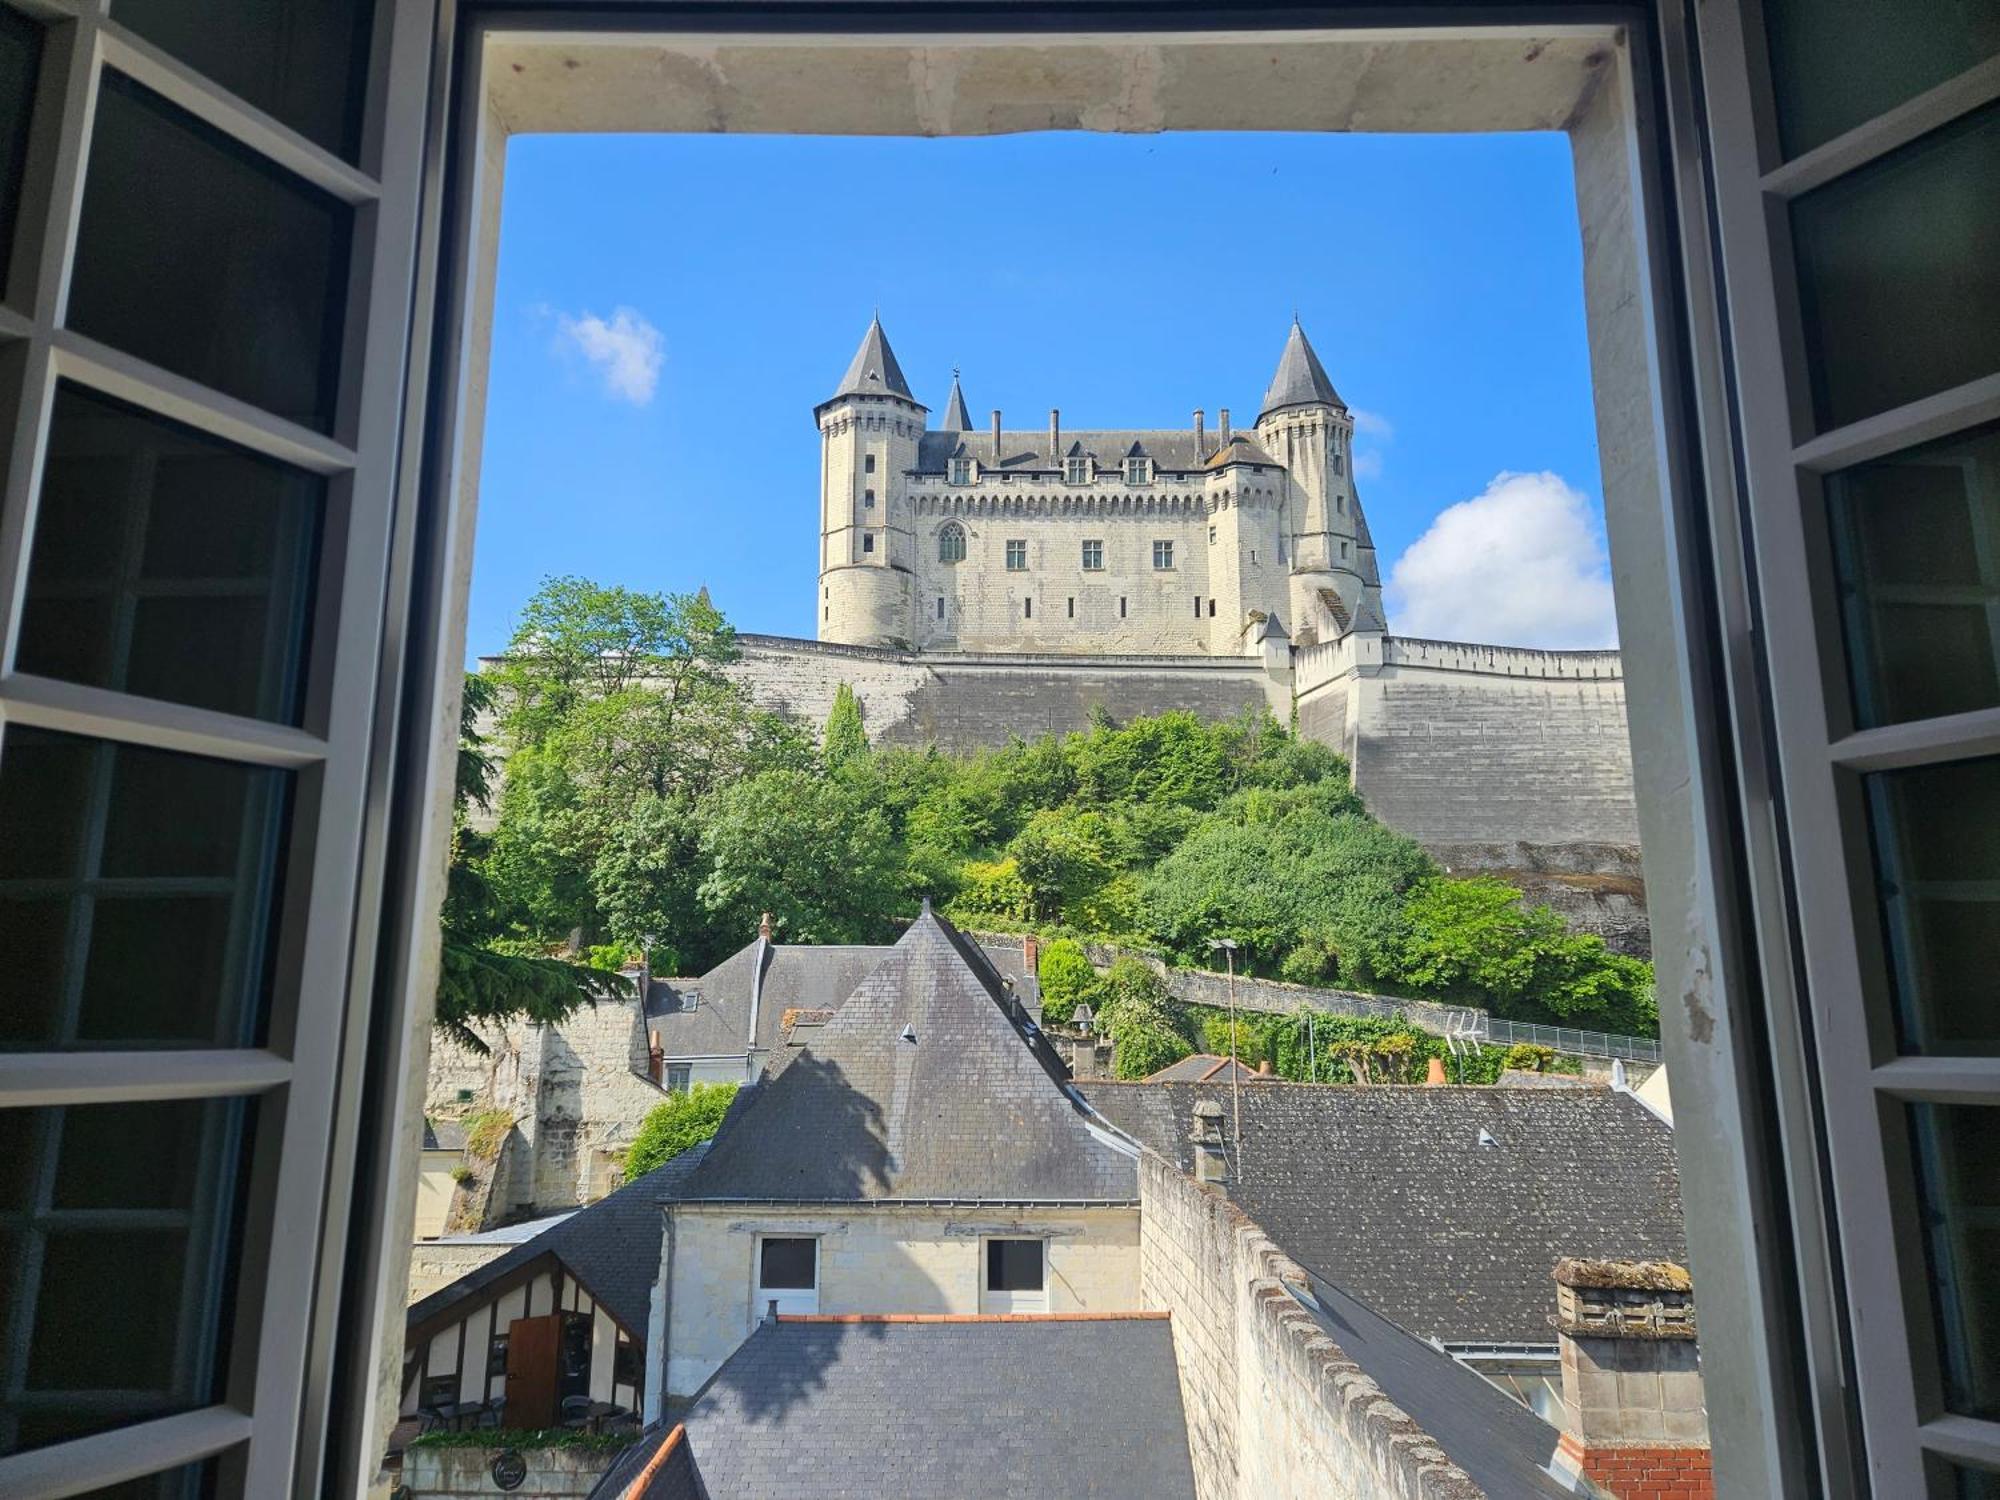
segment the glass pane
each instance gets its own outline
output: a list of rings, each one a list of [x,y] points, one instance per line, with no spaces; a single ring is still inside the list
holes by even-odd
[[[810,1238],[768,1238],[762,1241],[761,1275],[760,1286],[767,1289],[811,1289],[815,1284],[816,1241]]]
[[[82,1500],[206,1500],[215,1493],[216,1478],[214,1461],[210,1460],[89,1492]]]
[[[0,4],[0,300],[5,298],[19,207],[35,91],[42,50],[42,29],[19,13]]]
[[[0,949],[9,965],[0,1013],[0,1049],[248,1045],[262,1036],[269,998],[271,935],[292,778],[291,773],[14,727],[0,746]]]
[[[2000,191],[2000,105],[1990,106],[1795,201],[1790,210],[1805,340],[1812,367],[1815,409],[1820,429],[1836,427],[2000,370]]]
[[[365,95],[368,46],[374,8],[370,0],[289,0],[281,6],[266,0],[113,0],[112,18],[245,100],[330,151],[353,160],[357,154]]]
[[[19,670],[232,713],[296,724],[327,481],[65,384],[54,405],[17,659]]]
[[[1987,1420],[2000,1420],[2000,1107],[1914,1104],[1909,1107],[1946,1402],[1950,1411]]]
[[[0,1360],[0,1453],[21,1451],[213,1403],[220,1398],[251,1104],[242,1100],[158,1102],[6,1111],[0,1141],[17,1157],[0,1204],[0,1308],[7,1325]]]
[[[1795,157],[1945,81],[2000,51],[2000,11],[1987,0],[1764,0],[1764,12],[1776,113],[1784,156]]]
[[[991,1291],[1038,1291],[1043,1289],[1043,1243],[1039,1240],[990,1240],[988,1246],[987,1289]]]
[[[1827,495],[1847,644],[1856,723],[1865,728],[2000,705],[2000,424],[1994,424],[1828,476]]]
[[[1947,1478],[1942,1486],[1933,1485],[1935,1492],[1952,1500],[2000,1500],[2000,1471],[1974,1469],[1947,1463],[1942,1469]]]
[[[291,420],[325,431],[332,427],[340,356],[340,322],[353,221],[352,211],[135,83],[108,69],[103,76],[89,159],[67,317],[70,326],[100,341]]]

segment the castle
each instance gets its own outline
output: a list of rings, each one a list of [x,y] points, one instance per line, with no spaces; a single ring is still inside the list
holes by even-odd
[[[1050,411],[1046,432],[1006,430],[996,409],[987,430],[975,431],[956,375],[938,428],[912,393],[878,320],[872,322],[835,394],[815,409],[822,441],[819,639],[827,642],[935,650],[1170,655],[1258,655],[1273,638],[1301,645],[1384,629],[1377,563],[1352,472],[1354,418],[1295,320],[1252,431],[1237,432],[1225,407],[1212,433],[1199,409],[1185,430],[1064,431],[1059,410]]]

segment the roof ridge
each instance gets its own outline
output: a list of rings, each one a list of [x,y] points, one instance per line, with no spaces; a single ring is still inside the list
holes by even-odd
[[[777,1321],[782,1324],[932,1324],[1023,1323],[1121,1321],[1161,1321],[1170,1319],[1169,1310],[1134,1309],[1121,1311],[1078,1311],[1026,1313],[936,1314],[895,1313],[885,1314],[777,1314]]]

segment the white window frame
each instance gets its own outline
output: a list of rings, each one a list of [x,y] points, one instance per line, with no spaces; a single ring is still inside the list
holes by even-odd
[[[1072,456],[1064,458],[1064,478],[1066,483],[1074,485],[1092,483],[1091,460],[1086,456]]]
[[[817,1314],[820,1309],[823,1278],[823,1236],[810,1233],[773,1231],[756,1233],[753,1240],[751,1326],[761,1322],[768,1313],[770,1302],[775,1296],[780,1314]],[[809,1289],[765,1287],[762,1278],[765,1244],[775,1240],[803,1240],[813,1245],[813,1283]]]
[[[966,485],[975,482],[977,475],[976,461],[966,457],[954,457],[949,460],[949,473],[948,482],[955,485]]]
[[[1151,459],[1141,456],[1128,456],[1125,462],[1125,482],[1129,485],[1143,485],[1151,482]]]
[[[1008,572],[1025,572],[1029,570],[1028,549],[1028,540],[1019,538],[1005,540],[1003,549],[1004,569]]]
[[[1102,539],[1084,539],[1081,544],[1081,570],[1087,572],[1104,571],[1103,553],[1104,543]]]
[[[981,1238],[978,1273],[979,1306],[981,1314],[1034,1314],[1050,1312],[1050,1240],[1045,1236],[1021,1233],[993,1235]],[[1040,1246],[1042,1275],[1040,1288],[1032,1291],[1004,1291],[991,1289],[989,1285],[991,1248],[998,1243],[1032,1243]]]
[[[1153,566],[1156,571],[1171,571],[1175,569],[1174,542],[1170,539],[1154,539],[1152,546]]]

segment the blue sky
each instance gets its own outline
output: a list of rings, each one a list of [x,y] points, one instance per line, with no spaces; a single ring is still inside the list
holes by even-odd
[[[956,365],[977,425],[998,405],[1009,427],[1040,428],[1057,405],[1068,428],[1176,426],[1225,405],[1249,427],[1295,311],[1359,422],[1357,468],[1398,632],[1562,647],[1612,644],[1571,166],[1563,136],[1100,135],[1062,133],[951,140],[721,136],[515,137],[507,165],[469,651],[504,646],[521,603],[546,574],[571,572],[647,590],[707,587],[739,629],[811,636],[815,593],[817,440],[810,409],[833,389],[876,307],[917,397],[940,412]]]

